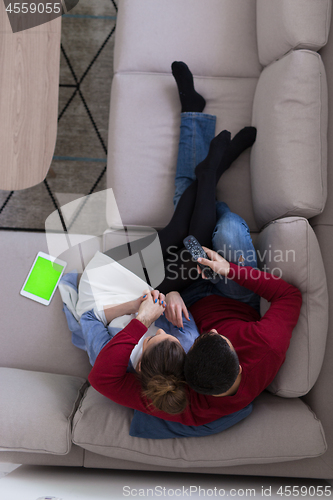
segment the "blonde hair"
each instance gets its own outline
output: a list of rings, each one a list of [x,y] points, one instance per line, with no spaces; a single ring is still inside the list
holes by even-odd
[[[184,411],[187,405],[187,399],[186,384],[184,376],[184,365],[186,356],[185,351],[179,343],[167,339],[151,347],[148,351],[144,351],[141,360],[141,366],[140,377],[143,393],[151,402],[154,407],[169,414],[178,414]]]

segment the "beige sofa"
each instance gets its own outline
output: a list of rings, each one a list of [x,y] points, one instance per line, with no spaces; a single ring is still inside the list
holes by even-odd
[[[47,223],[48,234],[1,232],[2,270],[0,380],[0,460],[17,463],[232,474],[333,478],[332,376],[333,342],[332,325],[328,325],[329,296],[332,284],[333,212],[331,193],[333,152],[328,147],[328,182],[327,177],[327,128],[332,137],[332,117],[327,112],[333,81],[333,36],[328,38],[332,9],[331,0],[208,0],[160,0],[121,0],[119,6],[109,127],[108,186],[113,190],[122,222],[127,226],[163,227],[172,213],[173,182],[179,133],[180,106],[170,67],[172,60],[185,60],[195,75],[195,85],[207,100],[206,112],[217,115],[217,131],[228,128],[233,134],[244,126],[253,124],[259,131],[252,152],[246,151],[223,176],[218,187],[218,196],[248,222],[258,251],[260,266],[282,276],[300,288],[303,298],[301,314],[284,364],[271,386],[255,400],[252,414],[237,425],[215,436],[160,440],[130,437],[128,433],[133,411],[113,403],[89,387],[86,381],[90,369],[86,354],[72,345],[58,292],[48,308],[23,298],[18,293],[36,252],[54,250],[69,262],[67,270],[84,267],[96,251],[110,248],[109,238],[119,217],[108,202],[106,217],[92,230],[75,227],[65,236],[55,213]],[[105,219],[112,229],[103,237]],[[69,218],[73,207],[64,207]],[[270,305],[262,302],[262,313]],[[125,241],[126,233],[116,232]]]

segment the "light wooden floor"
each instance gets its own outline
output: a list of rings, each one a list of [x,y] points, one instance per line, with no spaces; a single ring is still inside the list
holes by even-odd
[[[4,477],[19,467],[21,466],[19,464],[1,463],[0,464],[0,479]]]
[[[329,493],[332,489],[332,485],[325,481],[316,480],[257,477],[226,476],[191,474],[156,473],[129,471],[106,470],[75,468],[21,466],[0,480],[0,498],[6,500],[35,500],[44,496],[52,496],[66,500],[113,500],[127,498],[232,498],[236,499],[253,498],[269,498],[279,500],[288,497],[277,492],[289,491],[285,487],[295,487],[295,491],[309,492],[298,497],[303,499],[318,498],[329,498],[329,495],[320,495],[321,491]],[[316,490],[319,494],[313,495]],[[296,497],[296,493],[290,497]]]

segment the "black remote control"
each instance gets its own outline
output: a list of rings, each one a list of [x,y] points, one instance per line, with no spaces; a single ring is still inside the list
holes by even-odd
[[[199,257],[203,258],[208,259],[207,255],[200,244],[194,236],[188,235],[183,241],[185,247],[190,253],[193,259],[197,261]],[[208,279],[213,283],[217,283],[220,279],[220,275],[214,273],[211,268],[202,264],[198,263],[199,267],[204,271],[204,276]]]

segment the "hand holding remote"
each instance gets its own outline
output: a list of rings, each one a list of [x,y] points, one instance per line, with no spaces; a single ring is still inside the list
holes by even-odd
[[[207,255],[203,248],[198,241],[193,235],[188,235],[183,241],[185,247],[190,253],[193,259],[198,262],[198,270],[200,267],[199,273],[202,273],[202,277],[210,280],[213,284],[217,284],[220,280],[220,275],[214,273],[212,269],[208,266],[203,263],[199,262],[199,258],[209,259]]]
[[[208,259],[200,257],[198,261],[200,264],[211,268],[214,272],[222,276],[227,276],[229,272],[230,268],[229,262],[216,252],[205,247],[203,248],[207,255]],[[198,271],[201,272],[201,269]]]

